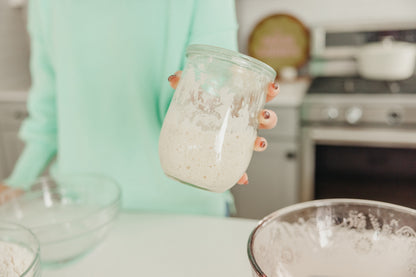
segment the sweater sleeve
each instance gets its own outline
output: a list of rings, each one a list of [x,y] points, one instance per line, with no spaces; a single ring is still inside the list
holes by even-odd
[[[169,50],[171,54],[166,56],[177,56],[179,60],[166,60],[168,71],[164,73],[164,76],[168,76],[177,70],[182,69],[186,59],[185,54],[186,46],[193,44],[207,44],[225,48],[237,51],[237,33],[238,27],[236,17],[234,0],[192,0],[193,4],[189,14],[189,19],[186,26],[177,27],[174,22],[170,24],[174,35],[169,36],[175,40],[169,43]],[[160,120],[162,123],[165,116],[174,92],[167,83],[161,91],[159,99],[159,112]],[[170,13],[172,18],[179,16],[188,17],[183,15],[183,7],[179,6],[170,7]],[[185,29],[183,36],[179,35],[175,27]],[[177,40],[179,37],[180,41]]]
[[[191,30],[189,44],[206,44],[225,48],[236,51],[238,50],[237,41],[237,33],[238,27],[235,8],[235,0],[212,0],[208,1],[204,0],[200,0],[196,2],[195,11],[193,17],[193,24]]]
[[[19,158],[11,175],[5,181],[6,185],[23,187],[36,179],[44,170],[57,151],[57,126],[55,76],[44,35],[45,27],[47,26],[41,17],[41,12],[44,13],[47,9],[40,0],[29,0],[28,29],[31,39],[31,58],[30,65],[32,80],[32,86],[29,94],[27,106],[29,113],[29,117],[23,122],[18,136],[25,142],[25,147],[22,154]]]

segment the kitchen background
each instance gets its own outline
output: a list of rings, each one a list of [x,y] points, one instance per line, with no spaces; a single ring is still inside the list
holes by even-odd
[[[335,34],[358,31],[358,39],[364,31],[385,31],[401,40],[416,42],[416,0],[383,1],[377,0],[335,0],[236,0],[239,27],[239,45],[241,53],[249,53],[249,38],[256,25],[268,15],[284,13],[289,14],[300,20],[309,31],[312,55],[299,71],[285,70],[281,77],[281,94],[267,106],[278,114],[279,122],[275,129],[261,132],[269,141],[269,149],[262,153],[255,153],[249,168],[250,186],[235,186],[232,191],[235,196],[239,217],[259,218],[279,208],[304,200],[327,197],[361,197],[389,201],[411,206],[416,198],[416,138],[415,131],[416,83],[413,76],[405,81],[372,81],[357,77],[355,60],[345,53],[335,57],[339,64],[323,63],[326,57],[318,40],[326,29],[333,31],[336,43],[344,42]],[[0,180],[9,175],[23,146],[17,137],[19,126],[27,114],[25,104],[30,83],[29,65],[29,42],[25,29],[25,14],[24,1],[0,0]],[[311,75],[327,75],[337,72],[336,76],[316,78],[313,83]],[[341,162],[339,156],[346,157]]]

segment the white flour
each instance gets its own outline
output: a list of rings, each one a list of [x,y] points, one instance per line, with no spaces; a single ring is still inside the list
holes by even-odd
[[[275,277],[370,277],[374,276],[381,277],[407,277],[416,276],[416,238],[408,235],[407,227],[397,230],[404,235],[384,235],[373,230],[358,230],[339,227],[326,228],[322,226],[310,224],[292,224],[281,222],[275,224],[273,232],[262,232],[256,238],[258,247],[255,254],[261,267],[269,277]]]
[[[30,265],[34,258],[34,254],[26,248],[9,242],[0,241],[0,277],[17,277],[21,276]]]

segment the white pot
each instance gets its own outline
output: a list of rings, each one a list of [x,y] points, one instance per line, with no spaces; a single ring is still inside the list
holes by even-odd
[[[385,38],[383,41],[366,44],[358,51],[357,55],[358,73],[364,78],[370,79],[391,81],[407,79],[413,75],[415,69],[416,53],[416,46],[411,43],[394,41],[390,38]]]

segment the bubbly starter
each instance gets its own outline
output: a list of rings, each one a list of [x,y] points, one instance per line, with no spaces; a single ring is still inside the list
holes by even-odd
[[[257,135],[257,118],[259,111],[258,107],[264,106],[266,87],[263,95],[258,93],[259,83],[267,83],[261,75],[257,76],[249,71],[245,76],[240,69],[236,68],[238,74],[234,74],[208,82],[204,78],[203,74],[197,77],[192,69],[188,69],[187,73],[183,75],[172,102],[177,104],[174,109],[170,108],[162,128],[159,144],[159,150],[162,167],[167,175],[182,182],[216,192],[223,192],[235,185],[247,168],[251,159],[255,140]],[[235,86],[243,87],[245,91],[232,91]]]

